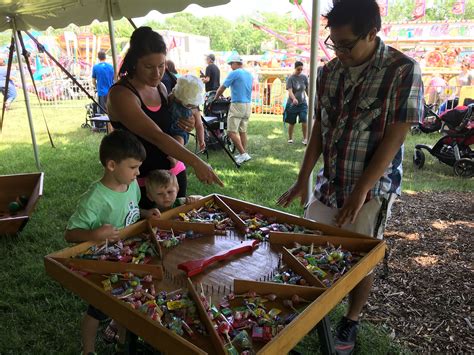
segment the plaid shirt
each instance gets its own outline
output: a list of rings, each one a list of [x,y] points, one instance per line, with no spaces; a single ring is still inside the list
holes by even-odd
[[[421,120],[423,112],[423,87],[420,67],[415,61],[395,49],[385,45],[378,37],[379,43],[375,53],[354,84],[349,85],[345,77],[348,73],[336,58],[319,70],[317,81],[317,102],[315,110],[316,118],[321,124],[324,166],[318,175],[314,195],[327,206],[341,208],[371,160],[390,125],[399,122],[418,124]],[[376,196],[385,196],[391,193],[401,193],[403,145],[379,180],[368,193],[366,202]]]

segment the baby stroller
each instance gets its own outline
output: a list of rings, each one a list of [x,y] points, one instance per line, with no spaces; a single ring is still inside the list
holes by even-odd
[[[424,106],[424,110],[423,121],[417,125],[412,127],[411,130],[412,135],[424,133],[431,133],[436,132],[441,130],[443,122],[435,111],[434,107],[435,106],[431,104],[429,105],[425,103]]]
[[[424,149],[442,162],[453,167],[455,175],[467,178],[474,176],[474,152],[470,146],[474,145],[474,104],[467,106],[459,106],[452,110],[447,111],[439,117],[442,122],[447,128],[446,134],[432,147],[424,144],[416,144],[413,158],[414,166],[420,169],[424,166],[425,158]]]
[[[205,137],[206,147],[210,149],[217,150],[222,148],[227,149],[233,154],[235,151],[235,147],[231,139],[226,135],[228,113],[231,103],[230,98],[225,98],[221,97],[214,100],[216,91],[211,91],[206,93],[203,111],[205,117],[202,117],[205,129]]]
[[[85,123],[81,124],[81,128],[91,128],[91,130],[98,132],[107,132],[107,122],[109,122],[109,119],[107,115],[101,113],[99,106],[94,102],[92,102],[86,105],[85,104],[86,114]]]

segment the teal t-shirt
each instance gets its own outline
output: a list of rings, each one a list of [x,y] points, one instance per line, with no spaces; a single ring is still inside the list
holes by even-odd
[[[130,184],[127,191],[123,192],[116,192],[103,185],[100,181],[94,182],[87,191],[81,197],[75,211],[68,221],[67,230],[77,229],[92,230],[100,227],[105,224],[110,224],[117,228],[122,228],[138,221],[140,217],[140,212],[138,204],[141,196],[139,187],[136,180]]]

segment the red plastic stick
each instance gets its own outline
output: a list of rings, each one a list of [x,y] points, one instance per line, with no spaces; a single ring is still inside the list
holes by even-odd
[[[215,262],[225,260],[231,256],[254,250],[259,243],[259,240],[252,240],[250,241],[246,241],[233,248],[226,251],[223,251],[207,258],[188,261],[178,265],[178,269],[182,270],[186,272],[188,277],[196,275],[200,273],[207,267]]]

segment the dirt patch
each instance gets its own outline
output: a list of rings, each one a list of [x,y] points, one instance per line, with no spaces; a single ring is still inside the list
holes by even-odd
[[[378,268],[376,281],[364,315],[365,320],[388,327],[393,338],[415,352],[474,353],[474,316],[473,309],[474,259],[473,246],[474,224],[474,193],[458,192],[427,192],[414,194],[405,194],[394,204],[392,217],[385,234],[388,246],[388,270],[382,266]]]

